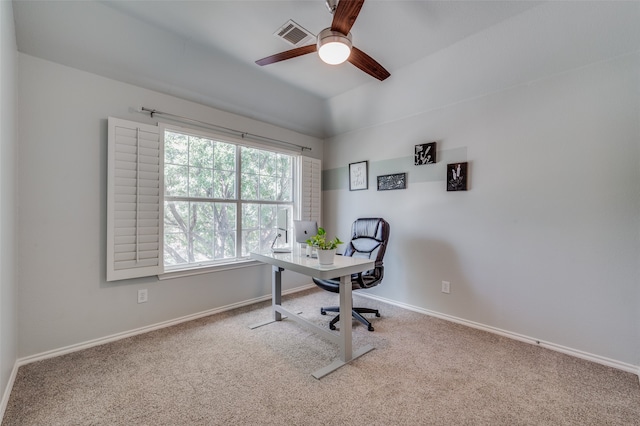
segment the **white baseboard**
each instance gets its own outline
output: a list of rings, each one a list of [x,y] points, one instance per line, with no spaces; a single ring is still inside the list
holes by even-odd
[[[9,379],[4,391],[2,399],[0,403],[0,422],[2,422],[10,397],[12,388],[16,378],[18,369],[18,364],[16,361],[13,368]]]
[[[638,375],[640,382],[640,366],[626,363],[564,346],[505,330],[475,322],[453,316],[395,301],[382,297],[362,292],[353,292],[359,296],[376,300],[409,310],[463,325],[527,343],[536,345],[569,355]]]
[[[271,294],[256,298],[193,314],[151,325],[120,333],[115,334],[73,345],[21,358],[16,361],[17,367],[38,361],[86,349],[137,335],[172,326],[204,317],[238,308],[260,302],[271,300]],[[283,295],[286,295],[314,288],[315,284],[311,283],[306,285],[283,291]]]

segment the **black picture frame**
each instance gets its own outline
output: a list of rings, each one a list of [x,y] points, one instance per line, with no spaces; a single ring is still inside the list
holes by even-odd
[[[377,176],[377,190],[380,191],[391,190],[406,189],[407,177],[407,173],[398,173],[394,174],[383,175]]]
[[[427,143],[415,145],[414,161],[415,165],[435,164],[437,162],[436,155],[436,142]]]
[[[447,191],[467,191],[468,171],[468,162],[459,162],[457,163],[451,163],[447,165],[447,175],[446,179],[447,183]]]
[[[349,191],[368,190],[368,162],[366,159],[365,161],[355,162],[349,164]]]

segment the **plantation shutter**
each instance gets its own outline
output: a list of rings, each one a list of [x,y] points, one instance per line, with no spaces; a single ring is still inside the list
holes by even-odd
[[[321,227],[321,161],[317,159],[300,156],[300,178],[301,182],[300,207],[300,220],[315,220]]]
[[[107,281],[156,275],[161,272],[161,206],[162,150],[158,127],[109,117],[108,122],[108,203],[107,224]]]

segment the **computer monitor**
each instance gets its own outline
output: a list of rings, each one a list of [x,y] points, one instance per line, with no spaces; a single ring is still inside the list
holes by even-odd
[[[318,230],[317,221],[294,220],[295,239],[296,243],[305,244],[307,240],[316,235]]]

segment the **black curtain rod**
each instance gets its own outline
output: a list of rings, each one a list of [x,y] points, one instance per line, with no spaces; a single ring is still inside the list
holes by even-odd
[[[258,135],[221,126],[190,118],[160,111],[153,109],[142,107],[140,107],[139,111],[149,113],[151,118],[155,115],[160,115],[172,118],[175,120],[180,121],[194,123],[201,126],[230,133],[238,134],[243,139],[249,138],[251,139],[295,147],[303,151],[307,150],[311,151],[312,148],[276,139]]]

